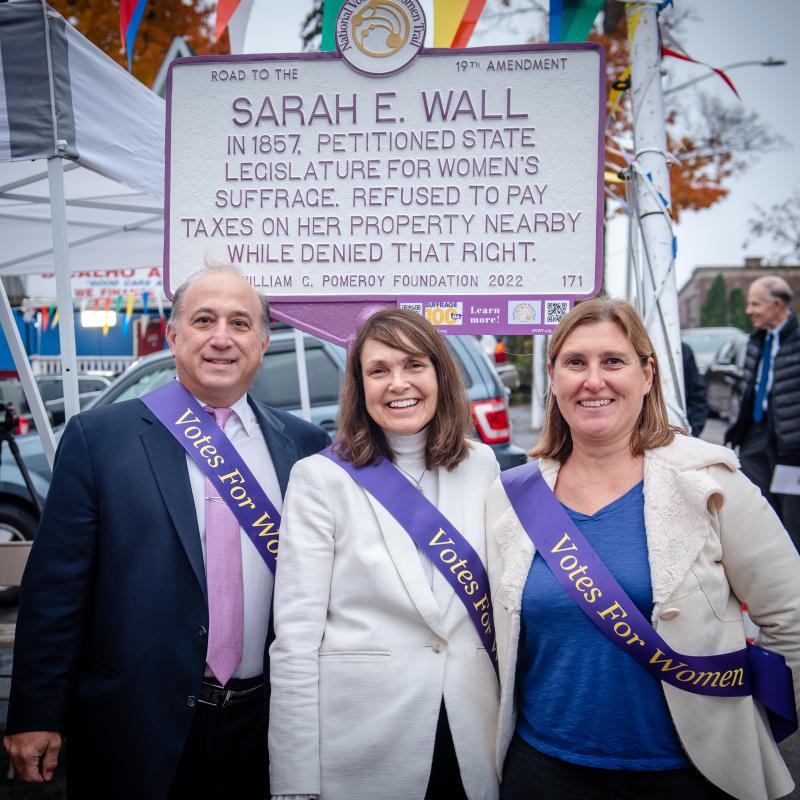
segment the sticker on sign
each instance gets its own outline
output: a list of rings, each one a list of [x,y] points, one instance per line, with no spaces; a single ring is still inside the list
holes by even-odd
[[[272,56],[212,56],[178,60],[171,65],[168,90],[165,265],[168,293],[204,264],[234,263],[258,290],[276,300],[389,299],[412,295],[443,301],[425,310],[452,326],[467,325],[467,314],[445,304],[451,297],[516,297],[526,302],[515,311],[504,305],[496,316],[508,325],[539,324],[542,310],[530,300],[547,297],[581,299],[599,292],[602,272],[602,204],[603,56],[600,46],[589,43],[418,52],[420,25],[411,0],[396,1],[402,8],[395,37],[386,44],[369,32],[363,3],[350,2],[363,47],[352,47],[352,67],[338,52]],[[398,58],[410,60],[389,75],[365,74],[364,56],[397,46]]]

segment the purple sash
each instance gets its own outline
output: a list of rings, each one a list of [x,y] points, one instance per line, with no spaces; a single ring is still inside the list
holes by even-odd
[[[275,573],[279,541],[280,515],[228,438],[211,416],[176,379],[139,398],[183,447],[198,467],[217,488],[222,498],[231,510],[271,571]]]
[[[392,463],[382,458],[374,463],[363,467],[357,467],[337,455],[331,446],[320,453],[337,464],[382,505],[409,535],[414,542],[430,559],[451,586],[465,607],[497,673],[498,668],[490,590],[485,568],[474,548],[432,503],[408,481]]]
[[[565,591],[607,638],[632,657],[656,678],[686,691],[707,695],[727,697],[752,695],[766,708],[775,739],[780,742],[798,728],[791,669],[786,664],[783,656],[753,645],[735,652],[709,656],[680,655],[666,644],[626,594],[566,513],[542,477],[536,464],[530,463],[501,473],[501,481],[517,517],[539,553]]]

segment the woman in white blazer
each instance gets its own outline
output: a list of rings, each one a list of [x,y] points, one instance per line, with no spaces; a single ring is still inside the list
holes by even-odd
[[[271,791],[274,797],[319,797],[323,800],[420,800],[427,798],[492,800],[499,795],[494,742],[500,689],[493,664],[464,606],[449,584],[385,507],[330,458],[320,455],[300,461],[292,471],[284,504],[274,603],[275,640],[270,651],[271,700],[269,734]],[[420,315],[393,309],[378,312],[367,321],[351,347],[343,386],[336,453],[358,467],[387,459],[457,528],[485,563],[484,507],[487,492],[499,471],[490,447],[465,439],[469,411],[462,378],[442,338]]]
[[[743,601],[760,630],[760,645],[782,654],[794,673],[795,697],[800,687],[800,559],[781,524],[756,487],[737,470],[738,462],[732,451],[694,439],[670,427],[657,375],[657,360],[645,327],[630,303],[603,297],[580,304],[562,320],[549,345],[548,364],[551,383],[544,432],[532,455],[539,456],[540,474],[577,528],[663,640],[678,653],[702,657],[744,649]],[[777,798],[789,793],[793,784],[772,737],[764,710],[750,697],[716,697],[690,693],[660,681],[600,632],[556,580],[521,524],[499,481],[491,490],[487,506],[489,574],[492,587],[502,688],[497,747],[503,800],[574,797],[590,800],[615,797],[679,798]],[[592,592],[591,579],[577,587]],[[569,580],[588,577],[578,569]]]

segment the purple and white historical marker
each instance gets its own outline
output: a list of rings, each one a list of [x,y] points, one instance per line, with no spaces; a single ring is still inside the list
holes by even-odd
[[[350,301],[395,302],[417,310],[447,332],[547,332],[575,300],[597,294],[602,278],[604,70],[602,49],[594,43],[420,51],[420,23],[411,18],[412,0],[388,3],[406,14],[408,25],[392,38],[377,38],[358,0],[348,0],[352,31],[360,23],[367,32],[351,45],[337,33],[339,53],[184,58],[172,64],[168,92],[165,265],[169,293],[205,263],[235,263],[258,290],[279,303]],[[369,58],[381,65],[384,74],[368,74]],[[382,57],[385,42],[398,47]]]

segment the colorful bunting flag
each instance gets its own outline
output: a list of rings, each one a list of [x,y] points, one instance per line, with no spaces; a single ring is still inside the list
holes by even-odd
[[[42,331],[46,331],[48,329],[49,319],[49,308],[42,306],[40,313],[42,321]]]
[[[123,335],[127,335],[128,329],[133,312],[133,308],[135,296],[133,292],[129,292],[127,299],[126,310],[123,320]]]
[[[215,40],[218,42],[239,4],[240,0],[218,0],[215,29]]]
[[[120,34],[122,42],[127,57],[129,73],[132,68],[132,61],[134,48],[134,44],[146,5],[147,0],[120,0]]]
[[[572,42],[585,41],[598,14],[604,5],[604,0],[550,0],[550,42]]]
[[[59,309],[58,311],[57,307],[51,323],[51,330],[57,330],[60,318],[59,313]]]
[[[109,326],[110,302],[110,297],[106,297],[104,303],[104,310],[105,314],[104,317],[102,330],[103,336],[108,336]]]
[[[324,52],[335,50],[335,22],[344,0],[323,0],[322,37],[320,50]]]
[[[741,99],[740,96],[733,83],[726,73],[721,69],[713,67],[710,65],[670,49],[664,46],[662,49],[662,55],[675,58],[689,62],[705,66],[721,77],[738,98]]]
[[[460,48],[467,47],[487,0],[469,0],[454,35],[450,46],[453,48]]]

